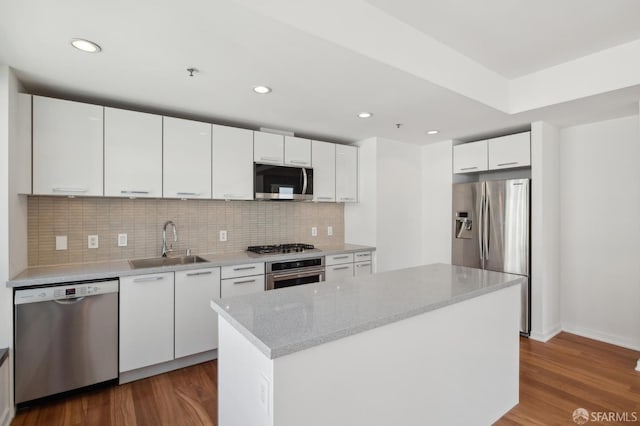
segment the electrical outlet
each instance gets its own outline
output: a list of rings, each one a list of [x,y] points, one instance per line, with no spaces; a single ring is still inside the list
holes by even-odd
[[[333,236],[333,228],[332,226],[328,226],[327,229],[327,235],[329,236]]]
[[[118,234],[118,238],[117,243],[118,243],[118,247],[126,247],[127,245],[127,239],[128,241],[127,234],[125,233],[120,233],[122,234]]]
[[[67,250],[67,236],[65,235],[63,236],[56,236],[56,250]]]
[[[225,230],[220,230],[219,235],[219,241],[223,242],[227,241],[227,231]]]
[[[317,227],[312,227],[311,230],[311,235],[315,237],[316,235],[317,237]]]
[[[98,235],[89,235],[88,238],[88,248],[91,249],[97,249],[99,246]]]

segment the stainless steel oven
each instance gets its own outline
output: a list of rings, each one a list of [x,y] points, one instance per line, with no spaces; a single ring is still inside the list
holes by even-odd
[[[293,286],[325,281],[324,256],[311,258],[273,262],[267,262],[266,267],[266,290],[270,290]]]

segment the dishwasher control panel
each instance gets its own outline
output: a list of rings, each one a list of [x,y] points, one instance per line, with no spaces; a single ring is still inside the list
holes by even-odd
[[[35,288],[16,290],[14,301],[15,305],[55,300],[80,298],[88,296],[118,292],[119,284],[117,280],[110,281],[76,284],[63,284],[47,287]]]

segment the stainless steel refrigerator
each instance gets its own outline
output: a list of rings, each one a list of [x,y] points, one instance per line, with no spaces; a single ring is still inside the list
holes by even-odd
[[[453,213],[452,264],[515,274],[528,277],[522,288],[522,302],[520,330],[522,334],[529,335],[531,326],[530,321],[530,179],[513,179],[459,184],[453,184]]]

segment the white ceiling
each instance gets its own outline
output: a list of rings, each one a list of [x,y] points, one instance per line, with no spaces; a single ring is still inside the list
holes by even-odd
[[[454,16],[464,2],[439,2],[372,0],[333,0],[315,4],[333,17],[330,21],[312,16],[292,22],[301,16],[277,12],[305,6],[292,0],[184,0],[180,2],[69,0],[0,1],[0,61],[14,68],[28,91],[252,128],[269,127],[295,131],[298,135],[333,141],[346,142],[377,136],[415,143],[425,143],[452,138],[465,138],[524,127],[533,120],[546,120],[563,125],[637,113],[640,84],[613,90],[515,114],[505,112],[474,96],[474,85],[461,89],[453,83],[474,82],[472,74],[483,66],[498,74],[509,76],[543,68],[554,62],[564,61],[640,35],[628,28],[630,16],[637,17],[636,1],[580,0],[583,8],[594,6],[602,16],[618,16],[620,22],[595,29],[583,26],[592,13],[558,14],[552,26],[563,20],[579,34],[552,53],[546,52],[553,37],[543,30],[525,32],[515,23],[504,27],[502,44],[492,29],[499,17],[510,17],[503,4],[513,1],[465,2],[466,6],[481,3],[488,9],[482,15],[494,17],[475,29],[460,30],[461,22],[473,22],[479,10],[469,7],[467,17]],[[359,23],[334,11],[348,8],[355,14],[372,4],[384,12],[380,18],[411,25],[423,33],[430,31],[426,21],[442,21],[427,35],[455,49],[453,57],[465,59],[460,53],[470,58],[468,70],[447,70],[447,61],[430,63],[418,54],[419,61],[401,63],[379,55],[345,42],[344,35],[360,38],[373,47],[398,35],[378,25],[379,31],[360,31]],[[91,55],[74,50],[68,43],[73,36],[91,39],[103,46],[103,53]],[[527,48],[541,51],[524,65],[520,55],[510,59],[518,36],[525,40]],[[547,0],[535,3],[535,23],[558,12],[558,6]],[[269,85],[274,91],[265,97],[254,94],[250,88],[259,84]],[[359,111],[372,111],[375,117],[365,120],[356,118]],[[479,42],[496,44],[495,48],[475,49],[472,43]],[[508,80],[495,77],[494,81],[507,92]],[[190,79],[185,68],[193,66],[201,71]],[[424,131],[434,128],[442,130],[438,136],[427,136]],[[424,22],[411,22],[419,14],[430,15]],[[446,81],[452,75],[461,79],[457,82]],[[602,12],[602,3],[614,5]],[[411,68],[415,64],[428,74]],[[428,71],[439,72],[432,79]]]

